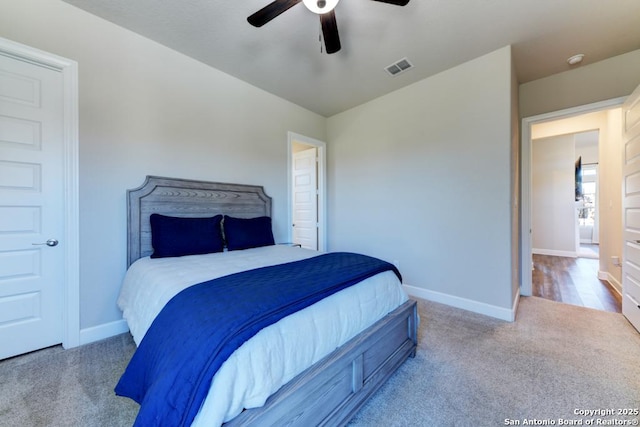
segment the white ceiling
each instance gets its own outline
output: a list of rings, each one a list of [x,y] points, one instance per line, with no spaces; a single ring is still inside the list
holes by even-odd
[[[246,21],[247,16],[267,5],[270,0],[64,0],[69,3],[149,38],[247,82],[322,115],[328,117],[462,63],[511,44],[519,82],[523,83],[570,69],[565,59],[576,53],[585,53],[584,65],[640,48],[640,0],[411,0],[405,8],[369,0],[341,0],[335,10],[343,50],[331,55],[320,52],[319,18],[300,3],[261,28],[255,28]],[[390,77],[383,68],[406,56],[416,67],[395,77]]]

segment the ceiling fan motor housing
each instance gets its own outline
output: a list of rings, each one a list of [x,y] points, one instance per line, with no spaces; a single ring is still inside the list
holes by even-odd
[[[270,3],[247,18],[248,22],[255,27],[260,27],[273,19],[292,7],[302,2],[311,11],[319,15],[320,17],[323,38],[325,43],[326,53],[331,54],[339,51],[341,47],[335,15],[335,8],[340,0],[274,0]],[[372,0],[374,1],[386,3],[399,6],[404,6],[411,0]]]

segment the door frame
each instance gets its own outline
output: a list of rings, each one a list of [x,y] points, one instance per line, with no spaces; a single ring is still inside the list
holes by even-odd
[[[0,54],[9,57],[61,72],[63,79],[63,145],[64,157],[63,161],[64,181],[64,230],[63,237],[65,254],[63,296],[63,321],[62,344],[65,349],[80,345],[79,247],[79,171],[78,162],[79,140],[78,95],[78,65],[76,61],[65,58],[0,37]]]
[[[292,197],[293,185],[292,175],[293,169],[293,157],[292,153],[294,141],[317,148],[318,163],[317,161],[318,170],[318,250],[323,252],[327,250],[327,231],[326,220],[327,216],[326,203],[326,143],[324,142],[289,131],[287,141],[287,207],[287,230],[288,241],[292,243],[293,234],[292,227],[293,215],[292,211],[293,207],[293,201]]]
[[[531,191],[532,178],[531,174],[532,164],[532,152],[531,127],[536,124],[568,118],[584,114],[620,107],[627,97],[620,97],[612,99],[528,117],[522,119],[521,126],[521,233],[521,263],[520,294],[524,296],[532,296],[532,253],[531,224],[532,214]]]

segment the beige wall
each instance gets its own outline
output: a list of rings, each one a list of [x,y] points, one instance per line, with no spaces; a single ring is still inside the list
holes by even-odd
[[[615,265],[611,257],[615,256],[622,260],[624,244],[623,237],[622,183],[623,169],[622,159],[623,145],[621,132],[622,126],[622,109],[614,109],[607,112],[607,123],[606,128],[601,129],[602,144],[599,148],[599,157],[600,167],[607,171],[600,181],[600,189],[603,196],[600,200],[600,244],[605,246],[605,251],[601,252],[600,265],[601,278],[606,279],[621,292],[622,288],[622,270],[620,265]],[[602,224],[607,224],[604,231]]]
[[[521,263],[521,238],[520,234],[521,226],[521,208],[520,204],[521,194],[521,161],[519,113],[519,89],[514,62],[512,58],[511,81],[511,190],[511,236],[512,282],[511,297],[513,301],[520,293]]]
[[[79,161],[81,329],[86,330],[122,320],[115,302],[126,267],[126,190],[141,185],[146,174],[217,181],[264,185],[267,193],[274,198],[274,230],[277,240],[285,240],[287,233],[287,132],[291,131],[321,140],[325,139],[326,119],[138,35],[57,0],[0,0],[0,36],[77,61],[79,65],[79,101],[80,133]]]
[[[531,207],[532,253],[561,256],[576,256],[576,213],[574,183],[574,166],[576,158],[574,136],[570,134],[559,135],[533,139],[532,143],[531,168]]]
[[[520,85],[520,117],[529,117],[541,114],[615,98],[627,96],[640,84],[640,49],[595,63],[581,66],[552,76]]]
[[[506,47],[332,117],[328,119],[329,241],[331,250],[350,250],[370,254],[399,264],[405,281],[417,295],[497,316],[507,313],[513,305],[512,260],[512,189],[513,155],[512,109],[514,101],[510,47]]]

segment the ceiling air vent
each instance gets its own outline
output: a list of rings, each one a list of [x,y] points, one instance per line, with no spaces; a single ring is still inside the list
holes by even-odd
[[[391,76],[395,76],[412,68],[413,64],[406,58],[400,60],[386,67],[385,66],[385,71],[391,75]]]

